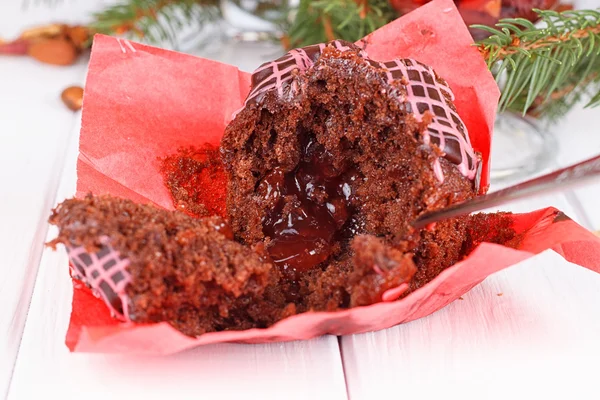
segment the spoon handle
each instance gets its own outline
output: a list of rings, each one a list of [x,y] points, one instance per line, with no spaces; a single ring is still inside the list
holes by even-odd
[[[482,210],[514,201],[537,196],[557,191],[562,191],[569,188],[587,183],[600,175],[600,155],[590,159],[504,189],[468,200],[439,210],[422,214],[411,225],[416,229],[421,229],[434,222]]]

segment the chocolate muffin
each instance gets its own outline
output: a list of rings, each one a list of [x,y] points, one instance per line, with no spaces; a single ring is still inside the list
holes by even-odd
[[[54,211],[49,221],[59,227],[59,236],[50,245],[61,243],[67,247],[74,278],[84,282],[105,301],[117,319],[142,323],[166,321],[189,336],[213,331],[268,327],[288,315],[314,310],[329,311],[395,300],[419,288],[469,253],[479,242],[489,239],[499,243],[514,239],[509,217],[498,214],[495,218],[465,216],[436,223],[434,229],[415,231],[410,225],[419,215],[475,196],[479,187],[480,157],[471,147],[468,133],[453,104],[453,94],[447,83],[428,66],[410,58],[381,62],[369,59],[364,50],[350,43],[335,41],[291,51],[281,58],[262,65],[253,73],[250,95],[227,128],[218,154],[213,149],[189,150],[164,160],[163,171],[176,208],[186,212],[162,210],[107,196],[67,200]],[[227,194],[214,191],[217,176],[227,178]],[[220,197],[226,197],[226,208],[219,204]],[[206,214],[224,214],[224,218]]]

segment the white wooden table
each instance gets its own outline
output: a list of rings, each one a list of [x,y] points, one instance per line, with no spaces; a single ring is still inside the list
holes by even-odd
[[[0,68],[0,398],[29,399],[42,397],[99,399],[136,398],[261,399],[321,399],[434,398],[486,399],[559,397],[583,399],[600,398],[597,388],[597,361],[600,357],[600,276],[566,261],[549,251],[491,277],[451,305],[429,317],[383,331],[339,338],[330,336],[303,342],[260,345],[218,345],[204,347],[173,356],[160,358],[78,354],[70,354],[63,343],[70,311],[71,287],[65,253],[45,250],[42,243],[56,234],[46,222],[50,209],[59,201],[74,194],[80,114],[67,111],[58,97],[64,87],[84,83],[86,68],[84,61],[70,67],[50,67],[25,58],[1,57]],[[600,110],[577,110],[552,129],[560,145],[553,167],[562,166],[600,153]],[[35,8],[23,12],[20,1],[0,2],[0,37],[9,38],[28,25],[55,20],[78,21],[104,2],[65,1],[53,9]],[[553,205],[590,229],[600,229],[600,183],[576,191],[514,204],[502,209],[523,212]],[[248,71],[259,62],[237,51],[220,55],[223,61],[235,62]]]

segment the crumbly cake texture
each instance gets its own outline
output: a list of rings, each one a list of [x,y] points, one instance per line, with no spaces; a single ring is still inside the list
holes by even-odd
[[[291,285],[271,262],[262,244],[252,247],[242,245],[232,240],[233,234],[226,222],[220,217],[195,218],[178,211],[169,211],[109,196],[88,196],[83,199],[69,199],[60,204],[53,212],[49,221],[59,227],[59,234],[49,245],[53,247],[61,243],[66,247],[70,262],[72,277],[86,284],[96,296],[103,300],[117,319],[139,323],[167,322],[184,333],[193,336],[213,331],[267,327],[287,316],[310,310],[334,310],[339,308],[373,303],[380,300],[383,292],[408,280],[415,270],[414,264],[408,255],[384,245],[382,241],[372,236],[358,236],[353,243],[358,250],[352,263],[338,263],[320,274],[305,274],[300,284]],[[349,287],[356,288],[350,296]],[[347,269],[353,263],[357,267]]]
[[[390,246],[383,240],[372,235],[360,235],[354,238],[346,259],[335,260],[322,269],[313,269],[293,283],[283,277],[279,270],[271,263],[263,245],[248,247],[231,240],[233,233],[221,217],[195,218],[178,211],[172,212],[108,196],[90,197],[66,200],[53,211],[50,222],[59,227],[59,235],[49,245],[63,244],[67,249],[73,278],[86,284],[96,296],[102,299],[116,319],[141,323],[167,322],[185,334],[195,336],[214,331],[265,328],[288,316],[307,311],[330,311],[388,301],[403,297],[435,276],[419,275],[422,260],[412,254]],[[467,218],[465,236],[459,239],[463,251],[460,256],[465,257],[479,244],[484,241],[517,247],[519,239],[511,228],[510,214],[475,214]],[[437,260],[446,255],[442,244],[421,239],[421,248],[417,253]]]
[[[227,128],[218,155],[215,148],[183,149],[177,154],[163,159],[162,171],[177,211],[168,211],[107,196],[67,200],[54,210],[50,222],[58,226],[60,234],[50,245],[64,244],[68,250],[73,278],[81,280],[103,299],[116,318],[139,323],[168,322],[186,335],[200,335],[207,332],[267,327],[290,315],[310,311],[331,311],[399,299],[431,281],[442,271],[465,257],[482,241],[518,246],[508,214],[480,214],[441,221],[432,228],[415,232],[409,224],[421,214],[477,195],[481,160],[470,144],[467,129],[454,109],[452,90],[430,67],[409,59],[381,62],[370,60],[365,52],[353,44],[337,41],[291,51],[280,59],[261,65],[253,75],[250,95]]]
[[[198,334],[219,329],[226,323],[232,303],[242,297],[250,298],[263,294],[264,288],[276,279],[272,265],[263,261],[257,252],[231,240],[231,232],[220,217],[196,219],[179,212],[172,212],[106,196],[98,197],[88,196],[84,199],[71,199],[64,202],[52,212],[50,222],[59,227],[59,236],[49,245],[64,244],[68,252],[74,278],[81,280],[93,289],[96,295],[104,299],[116,318],[142,323],[167,321],[187,334]]]
[[[225,217],[226,213],[225,205],[226,191],[224,168],[218,155],[219,151],[218,147],[206,144],[197,148],[183,148],[176,153],[161,159],[161,170],[166,185],[170,192],[176,209],[194,217],[203,217],[215,215]]]

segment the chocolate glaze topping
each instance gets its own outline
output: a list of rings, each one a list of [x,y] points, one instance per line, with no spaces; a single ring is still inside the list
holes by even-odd
[[[372,67],[383,73],[391,94],[401,102],[408,114],[420,121],[426,119],[430,121],[421,138],[425,146],[435,145],[446,159],[457,165],[462,175],[474,181],[479,173],[480,160],[471,146],[467,129],[453,105],[454,95],[447,83],[435,73],[431,67],[412,59],[398,59],[382,62],[369,59],[366,51],[351,43],[339,40],[291,50],[280,58],[263,64],[253,72],[251,90],[244,105],[259,103],[266,93],[275,90],[282,101],[290,101],[302,91],[295,78],[298,74],[302,74],[315,65],[325,48],[330,46],[341,52],[354,51]],[[444,177],[437,157],[432,167],[439,181],[443,183]],[[402,90],[397,89],[399,83]]]
[[[106,243],[97,253],[88,253],[84,246],[67,246],[67,251],[71,267],[70,271],[73,278],[82,282],[91,289],[93,294],[97,297],[103,299],[109,308],[113,317],[123,321],[130,321],[129,308],[129,304],[125,290],[127,286],[131,281],[131,275],[127,268],[130,263],[128,259],[122,256],[113,248]],[[103,237],[101,241],[107,243],[109,237]]]

